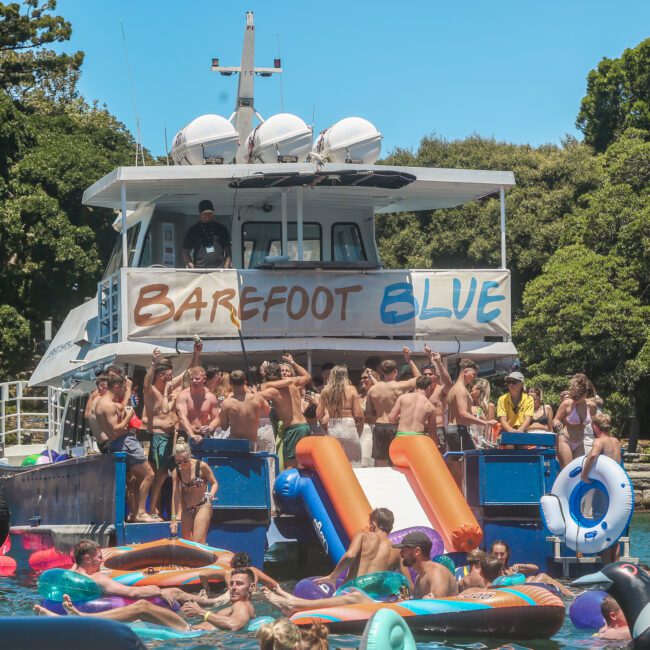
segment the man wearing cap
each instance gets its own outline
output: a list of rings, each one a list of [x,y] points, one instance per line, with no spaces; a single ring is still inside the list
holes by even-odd
[[[415,598],[440,598],[458,595],[458,588],[456,578],[449,569],[441,564],[430,560],[432,543],[428,536],[422,532],[415,531],[407,534],[399,544],[394,544],[393,547],[400,549],[403,565],[408,568],[413,568],[417,575],[413,596]]]
[[[531,423],[534,413],[534,401],[524,390],[524,377],[522,373],[517,371],[513,371],[507,376],[505,381],[508,391],[498,399],[497,408],[497,417],[501,425],[503,431],[514,432],[526,432]]]
[[[187,268],[231,268],[231,242],[229,233],[225,227],[214,220],[214,208],[212,202],[208,200],[202,200],[199,204],[199,221],[188,229],[182,246],[182,256]]]

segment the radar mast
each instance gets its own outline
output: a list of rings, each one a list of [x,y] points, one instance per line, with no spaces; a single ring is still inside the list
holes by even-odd
[[[238,163],[244,163],[244,148],[247,137],[253,129],[253,117],[257,116],[259,120],[264,121],[254,108],[254,79],[255,73],[265,78],[282,71],[280,58],[274,59],[274,68],[255,68],[254,63],[254,13],[249,11],[246,15],[246,23],[241,62],[239,67],[221,67],[218,58],[212,59],[211,71],[219,72],[224,76],[230,76],[238,72],[239,77],[237,98],[234,111],[229,120],[234,124],[239,136],[240,145],[236,157]]]

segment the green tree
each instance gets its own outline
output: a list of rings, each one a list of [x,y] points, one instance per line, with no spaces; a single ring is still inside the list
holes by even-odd
[[[586,143],[594,147],[598,152],[602,152],[630,126],[646,131],[646,137],[650,136],[650,39],[646,39],[634,48],[627,49],[619,59],[604,58],[595,70],[591,71],[587,78],[587,92],[581,103],[580,109],[576,122],[577,127],[583,132]]]
[[[647,342],[650,324],[650,307],[641,303],[638,285],[623,259],[613,254],[602,255],[581,244],[575,244],[558,250],[546,264],[542,273],[527,285],[523,299],[523,314],[514,324],[513,335],[531,382],[544,388],[557,400],[558,392],[565,388],[568,377],[577,372],[584,372],[596,385],[601,395],[605,396],[606,406],[620,416],[629,414],[638,382],[630,381],[629,362],[637,357]]]
[[[0,3],[0,88],[19,95],[36,86],[48,83],[54,78],[77,73],[83,61],[83,52],[77,52],[73,54],[57,53],[44,48],[45,45],[69,40],[72,31],[70,23],[59,16],[49,14],[56,9],[56,0],[47,0],[41,3],[37,0],[23,0],[22,5],[15,3]]]

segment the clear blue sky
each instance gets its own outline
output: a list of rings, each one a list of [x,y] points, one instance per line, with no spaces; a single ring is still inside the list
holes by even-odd
[[[143,144],[156,155],[164,154],[164,125],[170,138],[193,118],[206,113],[231,114],[236,92],[236,77],[226,78],[210,71],[211,57],[219,57],[222,65],[239,65],[246,10],[255,11],[257,66],[271,66],[280,46],[283,65],[284,110],[299,115],[318,132],[343,117],[357,115],[371,120],[384,135],[383,154],[396,147],[416,148],[422,136],[433,132],[451,140],[475,133],[517,143],[557,143],[566,134],[578,135],[573,124],[586,86],[586,74],[605,56],[613,58],[650,35],[650,1],[548,0],[544,2],[461,0],[443,3],[436,0],[316,2],[295,1],[185,0],[59,0],[57,12],[73,23],[73,39],[60,48],[69,51],[79,49],[87,53],[79,88],[87,100],[97,99],[135,133],[133,99],[120,23],[124,25]],[[256,108],[265,118],[282,110],[280,80],[275,77],[256,80]]]

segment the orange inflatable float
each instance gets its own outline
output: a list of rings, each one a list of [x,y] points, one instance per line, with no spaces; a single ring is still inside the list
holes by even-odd
[[[405,437],[397,437],[391,444],[389,451],[391,460],[396,467],[410,469],[427,503],[427,513],[435,529],[442,537],[447,550],[466,552],[478,547],[483,537],[481,528],[456,484],[434,442],[425,434]]]
[[[155,585],[163,587],[201,588],[200,577],[205,570],[217,571],[228,569],[233,555],[231,551],[216,548],[179,538],[159,540],[147,543],[102,549],[103,561],[101,572],[124,585],[133,586]],[[224,583],[224,577],[210,580],[216,584]]]

